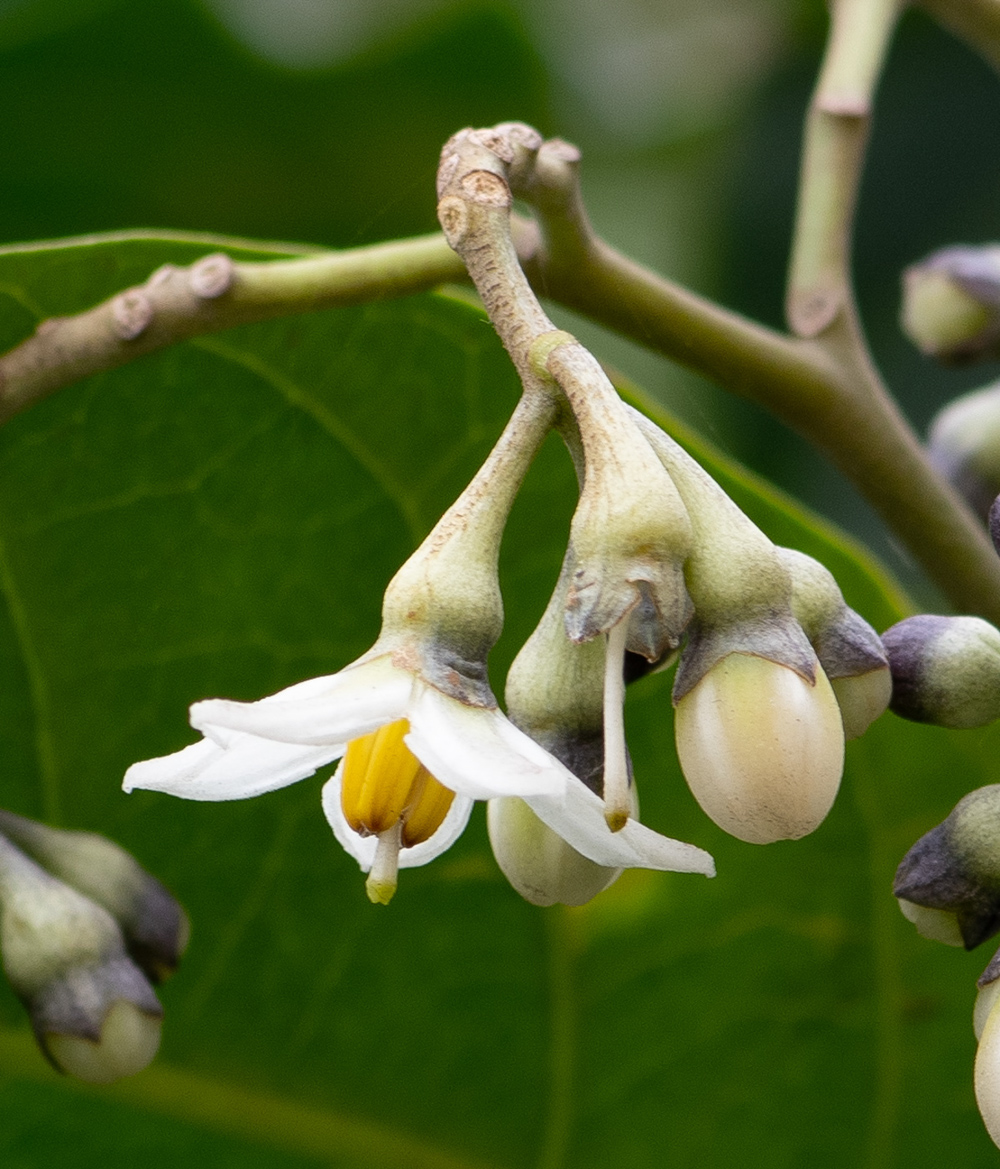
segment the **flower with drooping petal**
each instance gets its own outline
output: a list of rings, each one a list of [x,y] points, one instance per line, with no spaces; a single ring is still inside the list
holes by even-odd
[[[204,801],[253,797],[300,780],[343,755],[344,761],[323,792],[323,805],[338,840],[369,874],[367,888],[371,900],[386,903],[396,888],[397,868],[424,864],[445,850],[465,828],[474,800],[508,796],[563,798],[570,772],[501,714],[487,680],[486,657],[502,626],[502,606],[497,578],[497,553],[507,514],[528,465],[550,426],[555,409],[549,398],[525,394],[492,453],[464,492],[391,581],[384,598],[382,633],[372,649],[336,674],[306,680],[259,701],[247,703],[215,699],[193,704],[189,721],[205,738],[173,755],[132,765],[125,777],[125,789],[146,788]]]
[[[612,884],[626,867],[716,875],[712,856],[698,847],[657,834],[638,821],[638,803],[627,755],[622,718],[625,623],[619,623],[609,634],[577,645],[566,636],[563,619],[566,595],[575,578],[573,554],[568,552],[559,581],[539,625],[522,648],[507,677],[506,696],[510,718],[572,771],[562,799],[545,796],[492,799],[488,806],[489,835],[496,860],[511,884],[527,900],[538,905],[582,905]]]

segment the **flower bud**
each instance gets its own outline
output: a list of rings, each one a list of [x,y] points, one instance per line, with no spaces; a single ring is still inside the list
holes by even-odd
[[[959,396],[942,409],[933,420],[928,436],[928,451],[935,468],[955,486],[976,513],[985,517],[1000,488],[1000,384],[994,383],[987,386]]]
[[[792,611],[810,642],[837,698],[847,740],[858,737],[887,709],[891,696],[892,682],[886,655],[878,634],[861,616],[847,606],[833,575],[815,559],[793,549],[778,548],[779,555],[789,572],[792,580]]]
[[[628,619],[628,649],[653,661],[677,645],[692,612],[682,569],[691,544],[691,523],[674,483],[637,428],[634,413],[624,405],[595,358],[568,334],[557,332],[537,339],[533,358],[540,371],[555,379],[572,404],[583,458],[583,485],[571,525],[570,544],[575,564],[565,603],[565,631],[574,642],[586,642]]]
[[[979,990],[973,1016],[974,1030],[978,1043],[974,1069],[974,1085],[977,1104],[986,1128],[993,1142],[1000,1147],[1000,1008],[1000,965],[995,958],[979,981]]]
[[[981,618],[920,615],[905,619],[887,630],[881,637],[889,659],[893,682],[891,709],[897,714],[908,719],[956,729],[980,727],[1000,717],[1000,631]]]
[[[1000,337],[1000,248],[993,246],[980,247],[956,246],[940,250],[905,271],[901,328],[922,352],[946,363],[974,360],[995,355]]]
[[[106,1083],[141,1070],[153,1059],[159,1044],[162,1009],[146,978],[125,952],[122,935],[110,913],[48,873],[0,837],[0,943],[4,968],[14,990],[27,1008],[37,1040],[47,1058],[59,1070],[89,1082]]]
[[[555,591],[538,625],[515,659],[507,678],[506,699],[510,719],[561,762],[570,773],[563,797],[504,798],[488,802],[489,837],[499,866],[515,889],[535,905],[582,905],[611,884],[626,866],[714,875],[714,861],[703,849],[656,834],[638,822],[638,805],[622,724],[626,623],[621,621],[609,635],[578,644],[568,639],[563,623],[564,602],[574,576],[574,557],[568,552]]]
[[[817,666],[813,684],[785,665],[746,653],[730,653],[715,664],[676,704],[675,732],[680,766],[698,803],[714,822],[738,839],[753,843],[767,843],[783,839],[796,839],[813,831],[823,820],[835,800],[843,768],[844,750],[843,730],[836,699],[822,669]]]
[[[924,936],[971,950],[1000,929],[1000,785],[988,785],[965,796],[943,822],[924,835],[910,848],[897,869],[893,890],[903,912]]]
[[[548,906],[558,903],[577,907],[588,902],[611,885],[623,870],[602,866],[582,855],[542,821],[523,800],[510,797],[488,801],[487,820],[490,842],[499,867],[515,890],[526,900],[538,906]],[[637,805],[633,803],[633,816],[637,814]]]
[[[155,984],[174,971],[187,946],[190,936],[190,923],[181,906],[165,887],[122,848],[108,839],[92,833],[56,829],[0,809],[0,829],[13,843],[55,877],[68,884],[111,913],[121,928],[129,954]]]

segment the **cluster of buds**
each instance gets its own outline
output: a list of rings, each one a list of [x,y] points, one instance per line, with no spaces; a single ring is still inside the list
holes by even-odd
[[[187,944],[189,928],[185,913],[163,885],[114,842],[90,833],[58,830],[0,809],[0,952],[9,982],[27,1010],[39,1048],[57,1070],[91,1083],[106,1083],[142,1070],[155,1056],[160,1040],[162,1009],[152,987],[173,972]]]
[[[904,275],[902,322],[904,330],[922,352],[944,364],[969,363],[1000,357],[1000,245],[977,246],[952,246],[939,251],[907,269]],[[928,435],[928,453],[936,468],[954,485],[978,514],[985,517],[1000,488],[1000,384],[992,383],[955,398],[934,417]]]
[[[915,842],[898,867],[893,888],[903,913],[924,937],[971,950],[1000,931],[1000,785],[990,785],[964,796],[946,819]],[[892,674],[892,710],[904,718],[954,729],[980,728],[1000,718],[1000,630],[978,617],[922,615],[901,620],[882,635]],[[996,357],[1000,351],[1000,247],[949,247],[908,270],[904,279],[903,327],[922,351],[946,363]],[[932,461],[988,523],[995,548],[1000,551],[1000,387],[992,384],[957,398],[937,415],[929,432],[928,447]],[[991,1139],[1000,1147],[1000,950],[979,978],[973,1022],[978,1045],[974,1073],[976,1101]]]
[[[343,760],[323,790],[323,808],[338,839],[366,873],[370,900],[385,904],[396,892],[399,870],[431,861],[460,835],[475,800],[487,800],[490,838],[500,867],[515,888],[535,904],[582,904],[631,866],[714,875],[713,859],[699,848],[660,835],[641,824],[623,717],[625,661],[663,662],[679,651],[675,689],[677,751],[688,783],[707,815],[742,840],[764,842],[801,837],[819,825],[834,800],[842,773],[845,736],[859,735],[889,702],[889,671],[879,636],[847,606],[829,572],[806,556],[775,547],[677,443],[622,401],[600,365],[578,341],[549,321],[524,276],[511,238],[510,207],[516,195],[536,208],[543,237],[549,223],[581,223],[576,149],[516,123],[460,132],[445,145],[438,176],[439,218],[449,243],[461,257],[522,380],[523,396],[486,463],[386,588],[380,637],[366,654],[334,675],[308,680],[253,703],[212,699],[193,704],[189,720],[204,738],[175,754],[133,765],[124,784],[206,801],[250,797],[304,778],[337,758]],[[499,544],[513,500],[542,441],[555,428],[575,461],[580,489],[560,578],[541,622],[510,670],[503,715],[489,683],[486,658],[501,630],[503,611],[497,573]]]
[[[996,828],[1000,817],[1000,785],[989,785],[964,796],[945,820],[923,836],[907,853],[897,870],[894,887],[902,911],[924,937],[971,950],[1000,931],[1000,834]],[[978,980],[979,991],[973,1012],[973,1024],[978,1046],[973,1075],[977,1104],[991,1138],[1000,1146],[1000,950]]]

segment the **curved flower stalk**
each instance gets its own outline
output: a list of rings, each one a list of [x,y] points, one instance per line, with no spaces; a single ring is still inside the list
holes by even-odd
[[[844,756],[844,729],[834,691],[792,608],[793,592],[790,572],[775,547],[702,469],[654,423],[633,411],[648,442],[674,480],[693,525],[694,543],[685,566],[685,578],[695,611],[677,671],[674,688],[676,744],[683,773],[702,809],[723,829],[742,840],[758,844],[798,838],[814,830],[828,813],[839,788]]]
[[[384,599],[382,632],[372,649],[336,674],[310,679],[251,704],[217,699],[194,703],[189,719],[204,739],[172,755],[132,765],[125,777],[125,789],[146,788],[202,801],[252,797],[300,780],[343,755],[346,760],[324,790],[323,805],[338,839],[369,875],[367,887],[371,900],[386,903],[395,891],[398,868],[425,864],[448,847],[464,829],[474,800],[513,795],[563,798],[570,775],[560,763],[503,717],[487,681],[486,657],[502,626],[502,605],[497,578],[498,545],[513,497],[554,416],[553,400],[538,392],[525,395],[480,472],[389,584]]]
[[[621,622],[610,634],[578,645],[567,638],[563,619],[566,597],[575,577],[573,558],[568,552],[557,586],[538,626],[522,648],[507,677],[506,696],[509,718],[574,773],[562,802],[547,796],[492,799],[488,806],[488,826],[495,857],[511,884],[528,900],[539,905],[582,905],[609,886],[627,866],[715,875],[712,856],[697,847],[659,835],[638,822],[638,802],[625,742],[622,716],[625,625]]]
[[[444,145],[438,172],[438,216],[449,245],[462,257],[495,327],[525,383],[556,387],[572,415],[582,457],[582,490],[570,532],[576,564],[573,585],[567,598],[566,629],[573,641],[588,641],[628,618],[628,647],[653,661],[677,643],[691,612],[683,583],[682,566],[690,541],[690,526],[673,483],[645,445],[612,384],[594,357],[570,334],[556,328],[544,312],[520,266],[511,236],[510,205],[515,194],[531,200],[541,199],[553,173],[573,164],[579,153],[563,141],[545,141],[530,126],[504,122],[490,129],[460,131]]]

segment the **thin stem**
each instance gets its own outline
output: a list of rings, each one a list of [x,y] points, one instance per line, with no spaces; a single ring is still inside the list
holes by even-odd
[[[977,518],[928,463],[921,444],[880,382],[864,347],[851,305],[816,338],[792,338],[748,320],[645,269],[596,237],[586,220],[577,179],[578,152],[561,142],[544,143],[532,171],[518,192],[533,203],[539,228],[508,213],[517,259],[538,291],[705,375],[731,391],[764,406],[827,455],[871,503],[957,608],[1000,622],[1000,564]],[[232,282],[224,288],[227,266],[213,256],[186,269],[162,269],[144,284],[77,316],[43,321],[34,335],[0,359],[0,421],[63,386],[186,338],[295,312],[411,294],[464,276],[464,264],[440,235],[343,252],[253,264],[231,262]],[[511,333],[505,340],[524,376],[533,377],[522,338]],[[1000,8],[993,0],[968,0],[955,11],[980,13],[984,20]],[[484,269],[481,292],[490,298],[489,272]],[[860,74],[871,77],[871,46]],[[552,326],[542,311],[534,329]],[[881,0],[877,7],[886,19],[890,8]],[[945,0],[927,0],[936,13]]]
[[[625,826],[631,814],[632,806],[626,757],[623,710],[625,691],[623,668],[627,636],[628,620],[627,616],[609,630],[606,640],[603,705],[604,749],[603,793],[605,809],[605,818],[612,832],[617,832]]]
[[[465,276],[462,264],[438,234],[409,240],[295,259],[260,262],[235,262],[219,251],[184,269],[166,264],[151,275],[144,285],[128,289],[82,314],[44,320],[33,335],[0,358],[0,423],[57,389],[96,372],[114,368],[178,341],[243,324],[298,313],[407,295]]]
[[[852,301],[850,282],[850,247],[854,210],[868,136],[873,94],[899,11],[899,0],[835,0],[826,54],[807,117],[786,309],[791,331],[802,337],[817,337]]]

